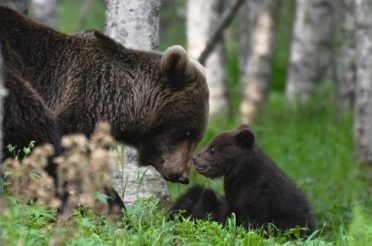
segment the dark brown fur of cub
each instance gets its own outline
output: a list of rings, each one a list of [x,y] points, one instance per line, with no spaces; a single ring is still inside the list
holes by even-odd
[[[225,198],[219,196],[211,189],[207,188],[197,185],[195,185],[180,197],[177,200],[170,209],[169,218],[173,220],[180,214],[182,219],[182,217],[190,217],[197,220],[200,219],[211,219],[218,222],[222,223],[225,221],[227,214],[227,204]]]
[[[227,215],[235,213],[238,224],[242,225],[246,228],[251,228],[266,227],[269,223],[274,225],[280,230],[298,227],[306,228],[310,229],[302,234],[308,234],[315,230],[315,224],[310,205],[305,196],[296,186],[277,166],[274,161],[262,152],[255,142],[255,137],[252,131],[246,126],[242,126],[234,131],[221,133],[210,141],[207,147],[194,158],[194,163],[197,171],[205,176],[213,178],[220,177],[224,177],[224,185],[226,200],[228,207]],[[189,201],[189,205],[185,206],[186,214],[192,217],[195,212],[200,217],[200,213],[204,211],[194,211],[203,205],[196,205]],[[189,198],[187,193],[176,202],[177,206],[182,208],[182,204],[186,204]],[[214,206],[219,206],[213,200]],[[211,201],[206,200],[205,205]]]

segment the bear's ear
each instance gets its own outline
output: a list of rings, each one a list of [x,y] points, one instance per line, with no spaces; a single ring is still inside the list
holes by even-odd
[[[165,51],[161,59],[160,64],[160,70],[163,76],[167,77],[169,82],[171,82],[173,87],[179,88],[183,87],[186,82],[186,76],[188,64],[189,61],[186,54],[185,50],[180,46],[172,46]]]
[[[253,146],[255,139],[255,137],[252,131],[246,126],[240,126],[236,135],[235,138],[237,145],[243,148],[250,148]]]

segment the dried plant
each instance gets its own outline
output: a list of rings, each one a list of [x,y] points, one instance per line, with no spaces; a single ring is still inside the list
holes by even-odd
[[[26,203],[36,200],[41,203],[55,209],[61,206],[61,200],[57,199],[62,195],[68,193],[67,199],[64,205],[64,213],[79,206],[85,206],[94,209],[99,212],[108,212],[108,207],[105,203],[106,196],[102,193],[105,188],[112,186],[112,169],[116,159],[115,142],[114,138],[110,134],[110,125],[107,123],[100,123],[89,139],[83,135],[77,134],[66,136],[62,138],[62,145],[65,149],[63,154],[53,160],[57,164],[58,182],[55,186],[53,178],[48,175],[44,169],[48,162],[48,158],[54,153],[53,147],[49,144],[38,147],[33,150],[31,154],[22,160],[8,159],[2,164],[2,170],[6,177],[7,192],[20,197],[21,202]]]
[[[60,206],[60,201],[55,197],[56,191],[53,179],[45,172],[44,168],[48,162],[48,157],[55,152],[51,144],[45,144],[45,145],[35,148],[31,154],[22,160],[14,159],[6,159],[2,166],[2,169],[6,179],[6,184],[7,190],[10,194],[19,195],[20,201],[26,203],[37,199],[41,204],[48,205],[53,208]]]

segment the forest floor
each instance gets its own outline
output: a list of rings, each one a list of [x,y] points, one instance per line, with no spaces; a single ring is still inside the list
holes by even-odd
[[[372,221],[371,190],[372,184],[367,184],[363,170],[353,163],[352,116],[338,117],[332,90],[324,89],[306,105],[298,106],[289,106],[284,102],[282,91],[284,90],[291,33],[291,21],[293,17],[293,3],[283,11],[276,41],[273,64],[273,78],[268,105],[261,119],[251,127],[256,133],[259,145],[298,185],[306,194],[312,204],[317,223],[317,231],[307,239],[288,240],[285,235],[265,236],[259,231],[245,231],[236,225],[232,217],[225,226],[209,221],[194,222],[190,221],[179,222],[168,221],[166,210],[159,207],[156,199],[143,200],[133,207],[128,207],[124,217],[114,220],[99,216],[86,209],[76,210],[71,217],[58,220],[54,211],[39,205],[21,205],[15,197],[7,197],[0,193],[1,199],[8,201],[6,208],[0,201],[0,245],[179,245],[369,245],[372,240]],[[235,116],[238,107],[240,90],[238,84],[237,41],[233,39],[228,42],[229,62],[229,89]],[[59,29],[65,32],[74,32],[79,16],[81,1],[71,0],[63,0],[59,6],[60,24]],[[222,194],[223,189],[221,180],[210,180],[193,172],[191,185],[168,184],[173,200],[192,185],[197,183],[211,187]],[[231,119],[222,119],[210,124],[206,134],[199,146],[200,149],[215,135],[222,131],[234,129],[239,125],[238,117]],[[104,20],[104,7],[102,1],[94,1],[83,29],[95,28],[102,31]],[[161,42],[162,51],[171,44],[184,43],[184,22],[172,21],[171,29]],[[168,13],[162,12],[163,17]]]
[[[359,167],[352,162],[352,124],[351,117],[347,116],[341,119],[332,105],[330,97],[326,95],[320,95],[307,105],[294,107],[286,106],[281,95],[272,94],[264,117],[253,125],[259,144],[298,185],[305,192],[312,204],[317,222],[317,232],[305,240],[288,240],[285,235],[264,237],[261,231],[248,231],[236,226],[232,217],[225,226],[209,221],[196,222],[188,221],[180,222],[168,221],[166,210],[159,207],[156,199],[143,200],[133,207],[129,207],[123,219],[110,220],[96,215],[86,209],[79,209],[70,217],[62,221],[55,221],[55,212],[38,205],[20,205],[14,197],[1,197],[10,201],[10,206],[1,208],[0,231],[0,244],[5,245],[53,245],[62,243],[68,245],[140,245],[274,245],[367,245],[372,239],[372,217],[370,196]],[[210,180],[193,172],[190,186],[174,184],[168,184],[173,199],[195,183],[206,185],[222,193],[222,180]],[[236,128],[238,121],[234,120],[220,120],[209,125],[208,131],[199,146],[203,147],[211,137],[222,131]]]

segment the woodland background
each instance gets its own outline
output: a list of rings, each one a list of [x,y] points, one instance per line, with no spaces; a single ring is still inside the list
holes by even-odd
[[[134,206],[129,208],[124,222],[110,221],[85,210],[76,211],[71,217],[61,222],[55,222],[56,214],[46,207],[39,205],[24,205],[17,203],[14,196],[7,197],[12,205],[1,209],[0,235],[6,243],[31,245],[40,244],[100,245],[125,243],[139,245],[161,244],[220,245],[262,245],[285,244],[334,245],[367,245],[372,239],[372,212],[371,208],[372,176],[371,166],[372,158],[372,2],[368,0],[246,0],[240,8],[233,21],[226,29],[205,64],[210,88],[211,120],[206,134],[199,147],[205,146],[209,139],[219,132],[236,128],[241,123],[249,123],[256,133],[259,144],[304,191],[312,203],[317,222],[318,232],[304,241],[285,241],[285,235],[262,237],[261,232],[247,232],[235,227],[233,218],[225,228],[212,222],[168,222],[164,211],[158,207],[156,199],[142,199]],[[198,58],[205,45],[228,7],[239,1],[207,0],[168,0],[158,1],[146,1],[160,18],[159,31],[155,23],[150,23],[151,31],[161,35],[148,44],[144,43],[140,48],[164,50],[171,45],[180,44],[185,47],[191,57]],[[30,15],[63,32],[76,32],[88,29],[96,29],[105,33],[105,2],[97,0],[33,0],[29,11]],[[201,183],[223,193],[222,180],[209,180],[193,172],[191,184]],[[186,190],[188,186],[168,183],[167,187],[173,200]],[[143,1],[106,1],[107,6],[114,6],[139,4]],[[112,33],[106,30],[109,35],[120,41],[120,30]],[[121,17],[110,16],[118,22]],[[137,39],[146,39],[139,33]],[[36,12],[42,8],[41,16]]]

